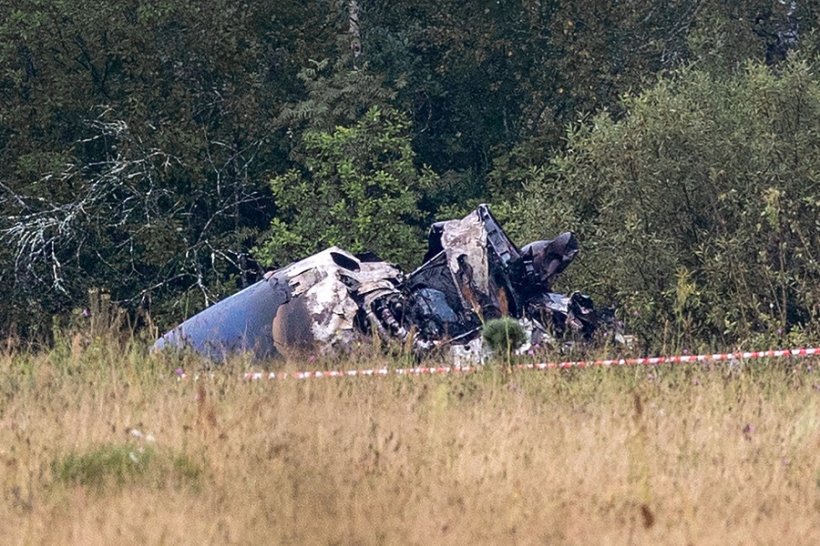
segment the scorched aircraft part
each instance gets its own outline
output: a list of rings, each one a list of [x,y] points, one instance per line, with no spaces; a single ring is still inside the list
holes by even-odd
[[[597,327],[597,316],[590,298],[577,293],[567,296],[551,292],[553,282],[578,254],[578,242],[574,234],[568,231],[551,240],[533,242],[520,249],[510,240],[485,204],[461,219],[435,223],[431,228],[424,263],[406,277],[397,267],[370,254],[355,256],[335,246],[266,275],[264,279],[191,317],[156,341],[155,348],[187,348],[217,361],[233,353],[248,352],[261,361],[280,355],[322,354],[344,352],[363,339],[374,335],[411,344],[418,356],[443,349],[458,359],[481,352],[481,325],[487,320],[503,316],[515,316],[527,331],[529,339],[546,343],[569,335],[590,339]]]

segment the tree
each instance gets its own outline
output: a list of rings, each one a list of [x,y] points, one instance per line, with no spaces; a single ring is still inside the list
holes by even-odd
[[[266,181],[295,169],[304,177],[314,136],[357,127],[370,109],[408,114],[400,135],[412,145],[413,161],[442,175],[406,174],[418,181],[436,178],[433,187],[413,187],[417,215],[402,225],[426,224],[429,219],[457,216],[486,199],[503,218],[515,219],[511,205],[523,188],[552,174],[551,159],[565,148],[564,127],[605,110],[617,120],[626,113],[620,99],[691,63],[719,81],[751,58],[778,68],[788,50],[816,48],[817,3],[798,0],[718,0],[601,3],[590,0],[484,0],[468,3],[445,0],[325,0],[309,3],[287,0],[249,2],[174,0],[114,0],[93,5],[79,0],[21,0],[0,4],[0,214],[0,283],[12,287],[9,298],[0,304],[0,336],[11,322],[51,324],[51,316],[83,304],[88,287],[108,289],[114,301],[132,308],[150,303],[155,318],[165,324],[253,280],[260,271],[248,252],[273,219],[293,227],[286,207],[278,209]]]
[[[679,334],[676,343],[726,343],[756,332],[781,332],[807,325],[820,315],[820,264],[817,249],[820,242],[820,139],[820,81],[815,73],[816,60],[794,56],[783,66],[776,69],[753,63],[737,74],[720,77],[694,69],[683,70],[640,94],[623,99],[625,117],[615,120],[606,112],[569,129],[567,151],[536,176],[519,208],[526,233],[535,238],[545,231],[578,230],[584,249],[583,263],[567,273],[573,285],[588,287],[604,298],[616,301],[626,309],[632,326],[651,343],[663,343],[664,323]]]
[[[424,191],[434,183],[436,177],[429,171],[419,172],[414,163],[414,156],[408,135],[409,125],[405,117],[394,111],[372,108],[352,127],[337,127],[331,131],[311,130],[304,135],[305,158],[303,165],[271,179],[271,187],[277,207],[277,213],[256,252],[257,259],[273,266],[280,266],[335,244],[351,252],[373,251],[385,259],[407,266],[418,263],[422,250],[422,240],[417,203]]]
[[[247,251],[270,220],[272,209],[265,179],[288,166],[288,149],[277,117],[282,105],[300,90],[296,74],[310,57],[322,55],[334,30],[323,13],[297,2],[256,2],[246,6],[220,0],[208,3],[164,0],[105,2],[90,9],[86,2],[25,0],[0,6],[0,149],[5,160],[0,166],[0,236],[4,242],[0,276],[9,296],[0,306],[0,335],[13,322],[22,328],[39,323],[50,326],[51,316],[84,305],[89,287],[107,289],[116,302],[131,309],[150,305],[155,318],[163,325],[222,296],[257,273]]]

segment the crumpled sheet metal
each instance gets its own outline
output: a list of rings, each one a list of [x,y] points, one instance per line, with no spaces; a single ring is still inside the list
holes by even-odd
[[[466,270],[474,286],[484,293],[488,293],[489,289],[488,273],[487,234],[483,227],[483,223],[475,212],[460,220],[453,220],[445,223],[443,227],[442,244],[450,270],[456,272]]]
[[[485,205],[479,205],[477,209],[462,219],[440,222],[434,225],[428,242],[429,248],[424,264],[410,276],[412,285],[421,284],[428,288],[429,281],[416,282],[417,278],[430,275],[427,269],[440,265],[442,253],[446,258],[446,265],[464,310],[470,311],[481,321],[509,314],[516,315],[520,310],[520,301],[511,276],[516,274],[514,264],[521,261],[520,251],[511,241]],[[448,292],[439,282],[438,289]]]
[[[462,219],[435,223],[431,228],[424,263],[406,277],[397,267],[372,256],[355,256],[335,246],[266,275],[265,279],[191,317],[156,341],[155,348],[186,347],[217,361],[235,352],[249,352],[260,361],[279,355],[293,357],[346,351],[367,336],[399,340],[418,354],[448,354],[453,361],[476,363],[487,357],[481,339],[481,326],[485,321],[502,316],[516,317],[528,333],[528,344],[551,343],[558,337],[571,333],[590,337],[598,322],[590,299],[576,292],[569,296],[550,292],[552,283],[576,256],[579,243],[570,231],[548,241],[536,241],[520,248],[512,242],[484,204]]]
[[[222,360],[227,354],[249,352],[261,360],[272,358],[276,355],[271,327],[272,322],[279,306],[288,300],[288,288],[280,282],[280,277],[272,277],[260,281],[245,289],[211,306],[190,318],[158,339],[154,345],[155,350],[171,348],[189,348],[195,352],[214,360]]]
[[[348,349],[363,336],[361,330],[356,327],[357,316],[360,310],[359,298],[368,309],[374,300],[400,295],[397,287],[402,282],[402,273],[398,268],[385,262],[371,262],[363,261],[337,247],[331,248],[274,273],[286,279],[291,289],[291,299],[279,308],[273,320],[273,339],[278,353],[295,356],[298,352],[313,351],[323,354]]]
[[[362,334],[354,327],[359,307],[351,294],[351,287],[363,288],[365,302],[398,294],[397,286],[404,280],[401,271],[393,265],[383,262],[365,262],[337,247],[333,247],[269,274],[266,278],[193,316],[157,340],[153,348],[187,348],[214,360],[222,360],[230,354],[248,352],[262,361],[282,354],[296,355],[299,351],[316,350],[326,352],[346,349]]]

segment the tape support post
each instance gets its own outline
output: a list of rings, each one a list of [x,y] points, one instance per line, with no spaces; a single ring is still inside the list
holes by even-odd
[[[694,355],[658,356],[654,357],[579,361],[550,362],[514,365],[513,369],[534,370],[566,369],[577,368],[635,366],[652,366],[664,364],[678,364],[753,360],[767,358],[796,358],[820,355],[820,348],[799,348],[762,351],[740,352]],[[381,368],[342,370],[326,370],[287,372],[249,372],[243,375],[245,380],[304,379],[332,377],[338,378],[353,377],[386,376],[390,375],[403,376],[449,374],[464,374],[474,372],[483,368],[483,366],[441,366],[437,367]]]

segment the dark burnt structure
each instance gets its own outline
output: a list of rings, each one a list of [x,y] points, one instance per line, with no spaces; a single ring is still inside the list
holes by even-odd
[[[266,275],[264,279],[195,315],[161,337],[154,348],[188,348],[217,361],[236,352],[251,352],[260,361],[281,355],[346,351],[364,338],[375,336],[386,340],[395,339],[411,345],[419,356],[435,352],[450,352],[455,359],[480,360],[482,352],[481,327],[486,320],[506,316],[518,318],[532,344],[556,344],[567,338],[591,339],[599,322],[590,298],[575,292],[568,296],[552,292],[552,284],[579,252],[576,235],[566,232],[551,240],[534,242],[519,248],[509,239],[486,205],[482,205],[462,219],[436,223],[431,227],[424,264],[408,275],[371,254],[355,256],[335,246]]]

